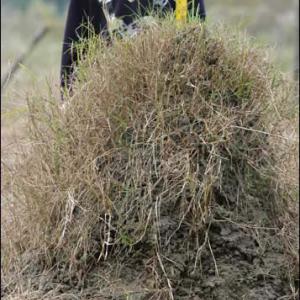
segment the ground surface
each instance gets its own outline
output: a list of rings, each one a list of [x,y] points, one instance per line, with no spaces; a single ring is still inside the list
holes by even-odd
[[[273,300],[283,299],[288,300],[297,299],[297,295],[286,276],[286,262],[280,232],[274,228],[252,228],[248,225],[224,220],[212,222],[207,242],[199,255],[198,266],[194,271],[194,262],[189,261],[189,254],[194,254],[192,249],[189,250],[181,247],[181,241],[185,234],[184,229],[180,230],[170,246],[168,259],[163,259],[169,278],[172,283],[174,299],[183,300]],[[34,279],[31,285],[36,287],[36,291],[28,291],[29,298],[25,298],[26,293],[16,299],[57,299],[82,299],[149,300],[168,299],[168,292],[162,293],[154,284],[153,274],[151,274],[152,260],[144,260],[152,254],[147,252],[147,248],[144,244],[141,251],[134,251],[134,255],[126,257],[127,263],[121,263],[117,269],[111,267],[119,264],[112,259],[107,263],[100,264],[98,269],[93,270],[86,282],[82,282],[77,278],[69,279],[64,272],[51,278],[51,273]],[[2,291],[3,299],[10,299],[11,289],[6,285]],[[34,268],[26,271],[32,273],[40,271]],[[166,231],[175,230],[171,227],[166,227]]]

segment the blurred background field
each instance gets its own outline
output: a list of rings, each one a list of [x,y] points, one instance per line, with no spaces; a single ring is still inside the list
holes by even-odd
[[[48,86],[52,86],[52,92],[58,94],[60,59],[63,31],[68,0],[1,0],[1,79],[9,69],[17,57],[27,49],[35,33],[45,25],[49,26],[50,31],[42,41],[30,54],[16,74],[5,87],[2,93],[1,105],[2,111],[1,119],[2,127],[2,146],[8,145],[10,137],[19,133],[22,122],[22,117],[26,111],[26,94],[34,89],[41,90],[47,92]],[[270,49],[270,53],[274,58],[282,71],[292,75],[296,66],[297,36],[297,28],[298,0],[289,0],[209,0],[206,4],[208,19],[209,23],[223,22],[237,26],[256,38]]]

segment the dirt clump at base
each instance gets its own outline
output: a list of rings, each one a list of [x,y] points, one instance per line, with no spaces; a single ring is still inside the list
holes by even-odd
[[[195,22],[177,26],[171,21],[159,21],[134,38],[117,40],[109,48],[97,38],[92,38],[85,46],[85,57],[78,69],[73,95],[66,99],[63,108],[51,95],[45,98],[36,96],[29,99],[30,146],[23,150],[14,167],[6,171],[4,186],[9,192],[11,201],[3,207],[5,217],[2,221],[2,295],[4,299],[158,299],[216,299],[243,299],[247,300],[296,299],[298,291],[296,220],[297,185],[294,174],[288,166],[297,158],[296,109],[293,100],[293,87],[266,58],[264,51],[255,47],[245,36],[222,27],[208,28]],[[283,121],[290,135],[286,136],[280,130]]]

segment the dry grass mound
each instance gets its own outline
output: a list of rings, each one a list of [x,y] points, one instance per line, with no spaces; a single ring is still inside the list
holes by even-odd
[[[115,40],[110,48],[93,38],[88,44],[87,57],[80,66],[73,96],[68,99],[63,108],[51,97],[30,99],[30,146],[7,174],[11,175],[9,208],[3,222],[2,264],[4,296],[32,292],[30,299],[78,299],[163,299],[276,299],[283,297],[296,297],[297,288],[293,278],[295,272],[288,265],[298,259],[293,232],[295,225],[291,211],[295,204],[297,192],[294,176],[277,154],[297,156],[293,122],[296,110],[292,103],[292,89],[267,59],[264,52],[256,48],[243,36],[221,28],[207,29],[194,22],[179,27],[167,21],[158,23],[132,39]],[[278,128],[284,123],[290,135],[284,135]],[[65,291],[77,288],[76,297]]]

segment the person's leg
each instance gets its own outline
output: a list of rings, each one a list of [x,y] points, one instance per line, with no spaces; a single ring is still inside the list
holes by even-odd
[[[191,15],[199,17],[201,21],[205,21],[206,16],[206,12],[205,7],[204,0],[188,0],[188,9]]]
[[[88,0],[89,4],[89,13],[88,15],[89,21],[92,25],[94,29],[96,34],[97,34],[101,33],[101,36],[107,38],[108,36],[107,27],[107,23],[103,10],[102,4],[99,3],[99,0]]]
[[[74,69],[74,64],[77,64],[78,57],[75,50],[72,46],[72,44],[78,42],[82,38],[87,38],[89,33],[88,27],[83,25],[89,24],[93,26],[93,30],[97,35],[102,31],[104,36],[107,26],[105,17],[101,6],[98,0],[71,0],[69,7],[68,13],[67,20],[65,27],[63,46],[62,56],[61,63],[61,88],[70,88],[72,83],[72,76]]]
[[[199,9],[198,14],[201,20],[204,21],[205,21],[206,16],[206,12],[205,7],[204,0],[197,0],[199,1],[198,4]]]

